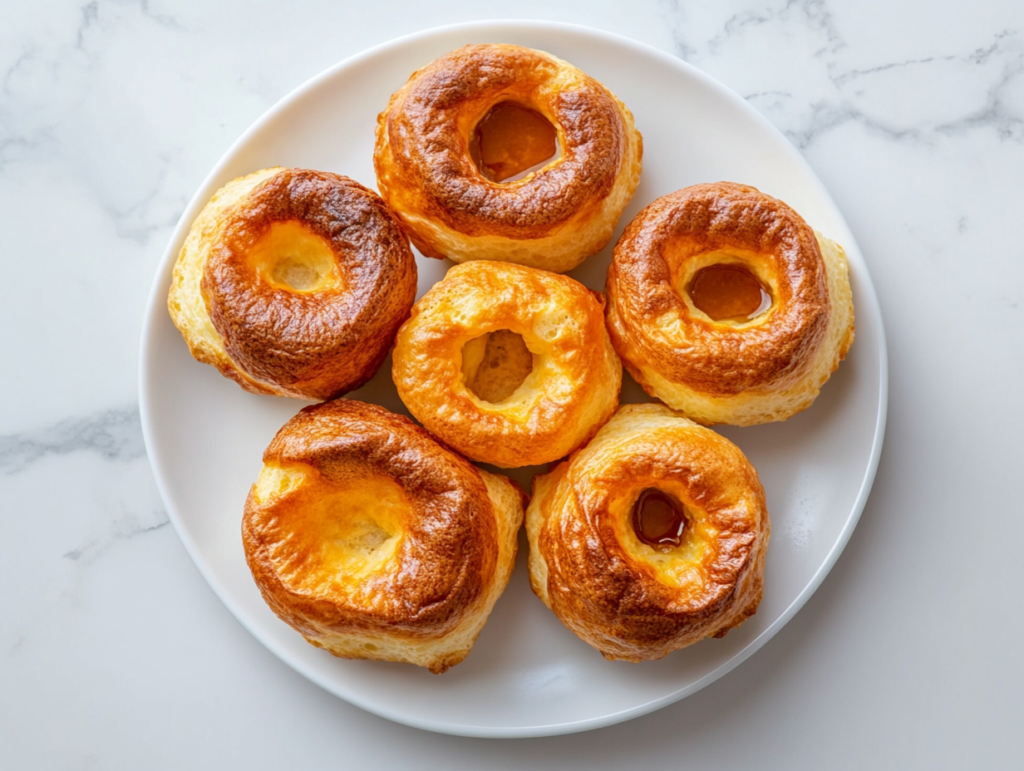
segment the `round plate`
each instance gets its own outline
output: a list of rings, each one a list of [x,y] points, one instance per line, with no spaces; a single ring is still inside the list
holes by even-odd
[[[331,68],[290,94],[247,131],[216,166],[183,214],[166,251],[152,291],[142,340],[141,411],[147,449],[172,522],[200,571],[233,614],[280,659],[328,691],[383,717],[429,730],[473,736],[535,736],[591,729],[644,714],[697,691],[738,665],[774,635],[808,599],[837,559],[863,509],[879,458],[884,426],[887,384],[884,336],[879,308],[864,261],[845,222],[826,191],[794,148],[746,102],[684,62],[644,45],[595,30],[553,23],[504,22],[463,25],[425,32],[379,46]],[[789,203],[817,229],[845,246],[850,262],[857,313],[857,338],[850,355],[810,409],[782,424],[721,431],[740,446],[761,473],[773,523],[763,600],[755,616],[720,640],[706,640],[658,661],[636,665],[607,661],[568,631],[530,591],[523,540],[516,571],[467,661],[440,677],[409,665],[338,659],[308,644],[266,607],[245,565],[239,524],[245,498],[261,467],[262,452],[281,425],[303,405],[291,400],[249,394],[192,358],[165,310],[172,265],[194,217],[219,187],[238,176],[273,165],[330,170],[373,186],[372,151],[376,116],[413,71],[459,45],[485,42],[511,43],[550,51],[600,80],[632,110],[644,140],[644,170],[639,188],[618,229],[654,198],[694,183],[727,180],[750,184]],[[389,359],[370,384],[349,396],[407,414],[391,384]],[[611,245],[571,274],[594,289],[603,288]],[[450,262],[419,258],[421,293],[442,277]],[[622,401],[649,400],[627,376]],[[530,469],[511,474],[528,488]]]

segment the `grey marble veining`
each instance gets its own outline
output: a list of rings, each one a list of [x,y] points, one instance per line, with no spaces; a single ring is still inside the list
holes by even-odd
[[[753,49],[759,56],[777,58],[784,63],[794,58],[791,53],[777,48],[798,42],[795,65],[804,71],[793,89],[745,89],[739,84],[740,92],[778,126],[798,147],[808,148],[823,135],[852,122],[884,139],[914,143],[933,141],[944,136],[962,136],[974,130],[992,130],[1001,140],[1024,142],[1024,39],[1021,23],[976,34],[941,53],[881,61],[862,66],[863,50],[847,44],[842,20],[834,17],[828,3],[816,0],[755,3],[738,13],[719,8],[717,14],[693,3],[670,0],[662,6],[672,31],[674,51],[681,57],[715,75],[719,69],[732,80],[731,62],[738,50]],[[757,77],[757,70],[750,70],[741,77]],[[894,104],[890,96],[896,96],[902,103]]]
[[[109,461],[133,461],[146,456],[137,405],[130,408],[110,410],[80,418],[69,418],[35,431],[0,436],[0,471],[9,474],[20,472],[43,458],[83,452],[95,453]]]
[[[173,189],[174,172],[182,163],[177,151],[167,147],[144,151],[131,140],[152,130],[134,91],[133,75],[145,75],[145,68],[133,71],[131,62],[118,55],[125,46],[145,45],[149,39],[175,37],[181,31],[171,15],[153,12],[146,2],[126,5],[92,2],[82,6],[67,4],[54,12],[50,34],[14,45],[9,50],[16,53],[4,64],[0,97],[0,171],[36,167],[40,171],[70,176],[73,183],[84,186],[110,221],[118,236],[144,248],[154,236],[165,237],[187,203],[187,196]]]
[[[164,528],[171,523],[161,507],[140,516],[136,513],[126,513],[114,521],[108,531],[64,553],[62,558],[84,565],[90,564],[100,557],[110,546],[119,541],[127,541]]]

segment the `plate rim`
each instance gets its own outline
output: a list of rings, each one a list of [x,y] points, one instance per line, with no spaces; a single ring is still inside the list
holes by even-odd
[[[598,729],[650,713],[693,694],[740,666],[777,634],[818,590],[849,542],[865,508],[879,467],[886,426],[889,389],[887,342],[879,300],[866,262],[841,210],[807,160],[777,128],[742,97],[706,73],[683,60],[649,44],[615,33],[581,24],[533,19],[499,19],[470,21],[433,27],[383,41],[337,62],[304,81],[265,111],[226,149],[203,180],[179,218],[158,263],[145,308],[140,345],[138,382],[140,420],[145,446],[159,494],[176,533],[198,572],[235,619],[263,646],[299,674],[338,698],[373,714],[404,725],[442,734],[481,738],[524,738],[558,735]],[[165,310],[166,276],[177,256],[178,246],[202,205],[208,200],[211,186],[240,149],[267,124],[322,83],[368,59],[432,37],[456,33],[503,35],[537,31],[564,32],[586,36],[658,59],[665,65],[681,70],[736,105],[766,131],[774,135],[794,163],[798,164],[846,228],[848,249],[859,257],[857,315],[869,315],[878,335],[878,403],[870,456],[854,504],[832,547],[806,585],[778,617],[734,656],[689,685],[650,701],[598,717],[542,725],[493,727],[442,722],[390,712],[349,693],[341,693],[248,623],[241,609],[203,560],[198,545],[185,528],[172,504],[151,419],[149,375],[156,326]]]

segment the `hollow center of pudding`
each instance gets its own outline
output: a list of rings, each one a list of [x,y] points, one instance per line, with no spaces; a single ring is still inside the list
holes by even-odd
[[[400,522],[409,508],[409,503],[400,487],[394,481],[382,479],[361,479],[359,484],[337,490],[327,491],[310,506],[308,521],[296,524],[296,531],[301,526],[308,541],[309,554],[317,555],[317,561],[325,571],[339,570],[338,575],[356,576],[377,570],[394,554],[402,530]]]
[[[295,221],[273,223],[264,235],[249,251],[249,259],[262,279],[275,288],[296,292],[307,293],[338,285],[340,277],[334,252],[327,240]]]
[[[399,483],[387,477],[359,476],[342,484],[329,483],[309,467],[301,464],[290,464],[284,467],[272,462],[265,465],[252,491],[255,502],[271,507],[275,514],[267,522],[270,559],[277,565],[283,580],[291,589],[320,593],[337,582],[344,583],[381,569],[395,553],[403,534],[403,520],[412,505]]]
[[[642,491],[633,507],[633,528],[640,541],[662,552],[668,552],[680,545],[686,525],[686,519],[683,505],[673,497],[655,488],[649,488]]]
[[[533,370],[533,355],[527,347],[522,336],[507,329],[486,334],[469,341],[463,348],[463,371],[466,387],[482,401],[494,403],[502,402],[513,394]]]
[[[553,125],[539,112],[516,102],[506,101],[494,105],[477,124],[470,141],[470,154],[482,175],[492,182],[508,182],[520,179],[546,165],[558,152],[557,133]]]
[[[738,264],[714,264],[698,270],[689,284],[688,291],[694,305],[714,321],[748,321],[763,313],[771,306],[772,297],[757,277],[748,268]]]

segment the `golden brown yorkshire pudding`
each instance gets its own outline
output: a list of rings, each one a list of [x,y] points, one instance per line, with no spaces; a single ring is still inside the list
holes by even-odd
[[[534,495],[527,512],[530,577],[534,591],[570,630],[609,659],[653,660],[708,636],[720,637],[755,613],[762,595],[764,561],[770,530],[764,493],[755,470],[733,443],[658,404],[624,405],[589,444],[549,474],[534,478]]]
[[[511,45],[468,45],[443,56],[413,74],[378,119],[374,160],[380,193],[402,219],[415,246],[427,257],[447,257],[457,262],[480,259],[502,260],[558,272],[568,271],[608,243],[620,215],[638,186],[643,143],[628,109],[599,82],[549,53]]]
[[[414,307],[410,318],[399,332],[393,356],[393,377],[402,401],[426,428],[470,459],[507,468],[545,463],[561,458],[591,437],[616,409],[621,382],[621,365],[611,345],[603,320],[603,298],[572,279],[544,271],[506,263],[477,261],[453,267]]]
[[[700,423],[747,425],[784,420],[809,406],[854,340],[854,314],[847,262],[842,248],[812,230],[789,206],[748,186],[724,182],[692,186],[663,197],[646,207],[627,227],[615,250],[607,281],[607,317],[612,340],[627,369],[648,393]]]
[[[264,467],[246,502],[242,531],[246,559],[262,595],[273,611],[314,645],[340,657],[409,662],[440,673],[466,658],[511,573],[517,548],[516,535],[523,517],[523,494],[506,478],[479,470],[437,442],[409,420],[376,406],[349,400],[338,400],[303,409],[280,430],[264,453]]]
[[[270,168],[234,180],[218,191],[194,222],[174,268],[168,304],[170,314],[197,361],[210,364],[251,392],[325,400],[356,388],[371,378],[383,361],[415,298],[417,279],[414,257],[399,224],[379,196],[345,176],[302,169]]]

